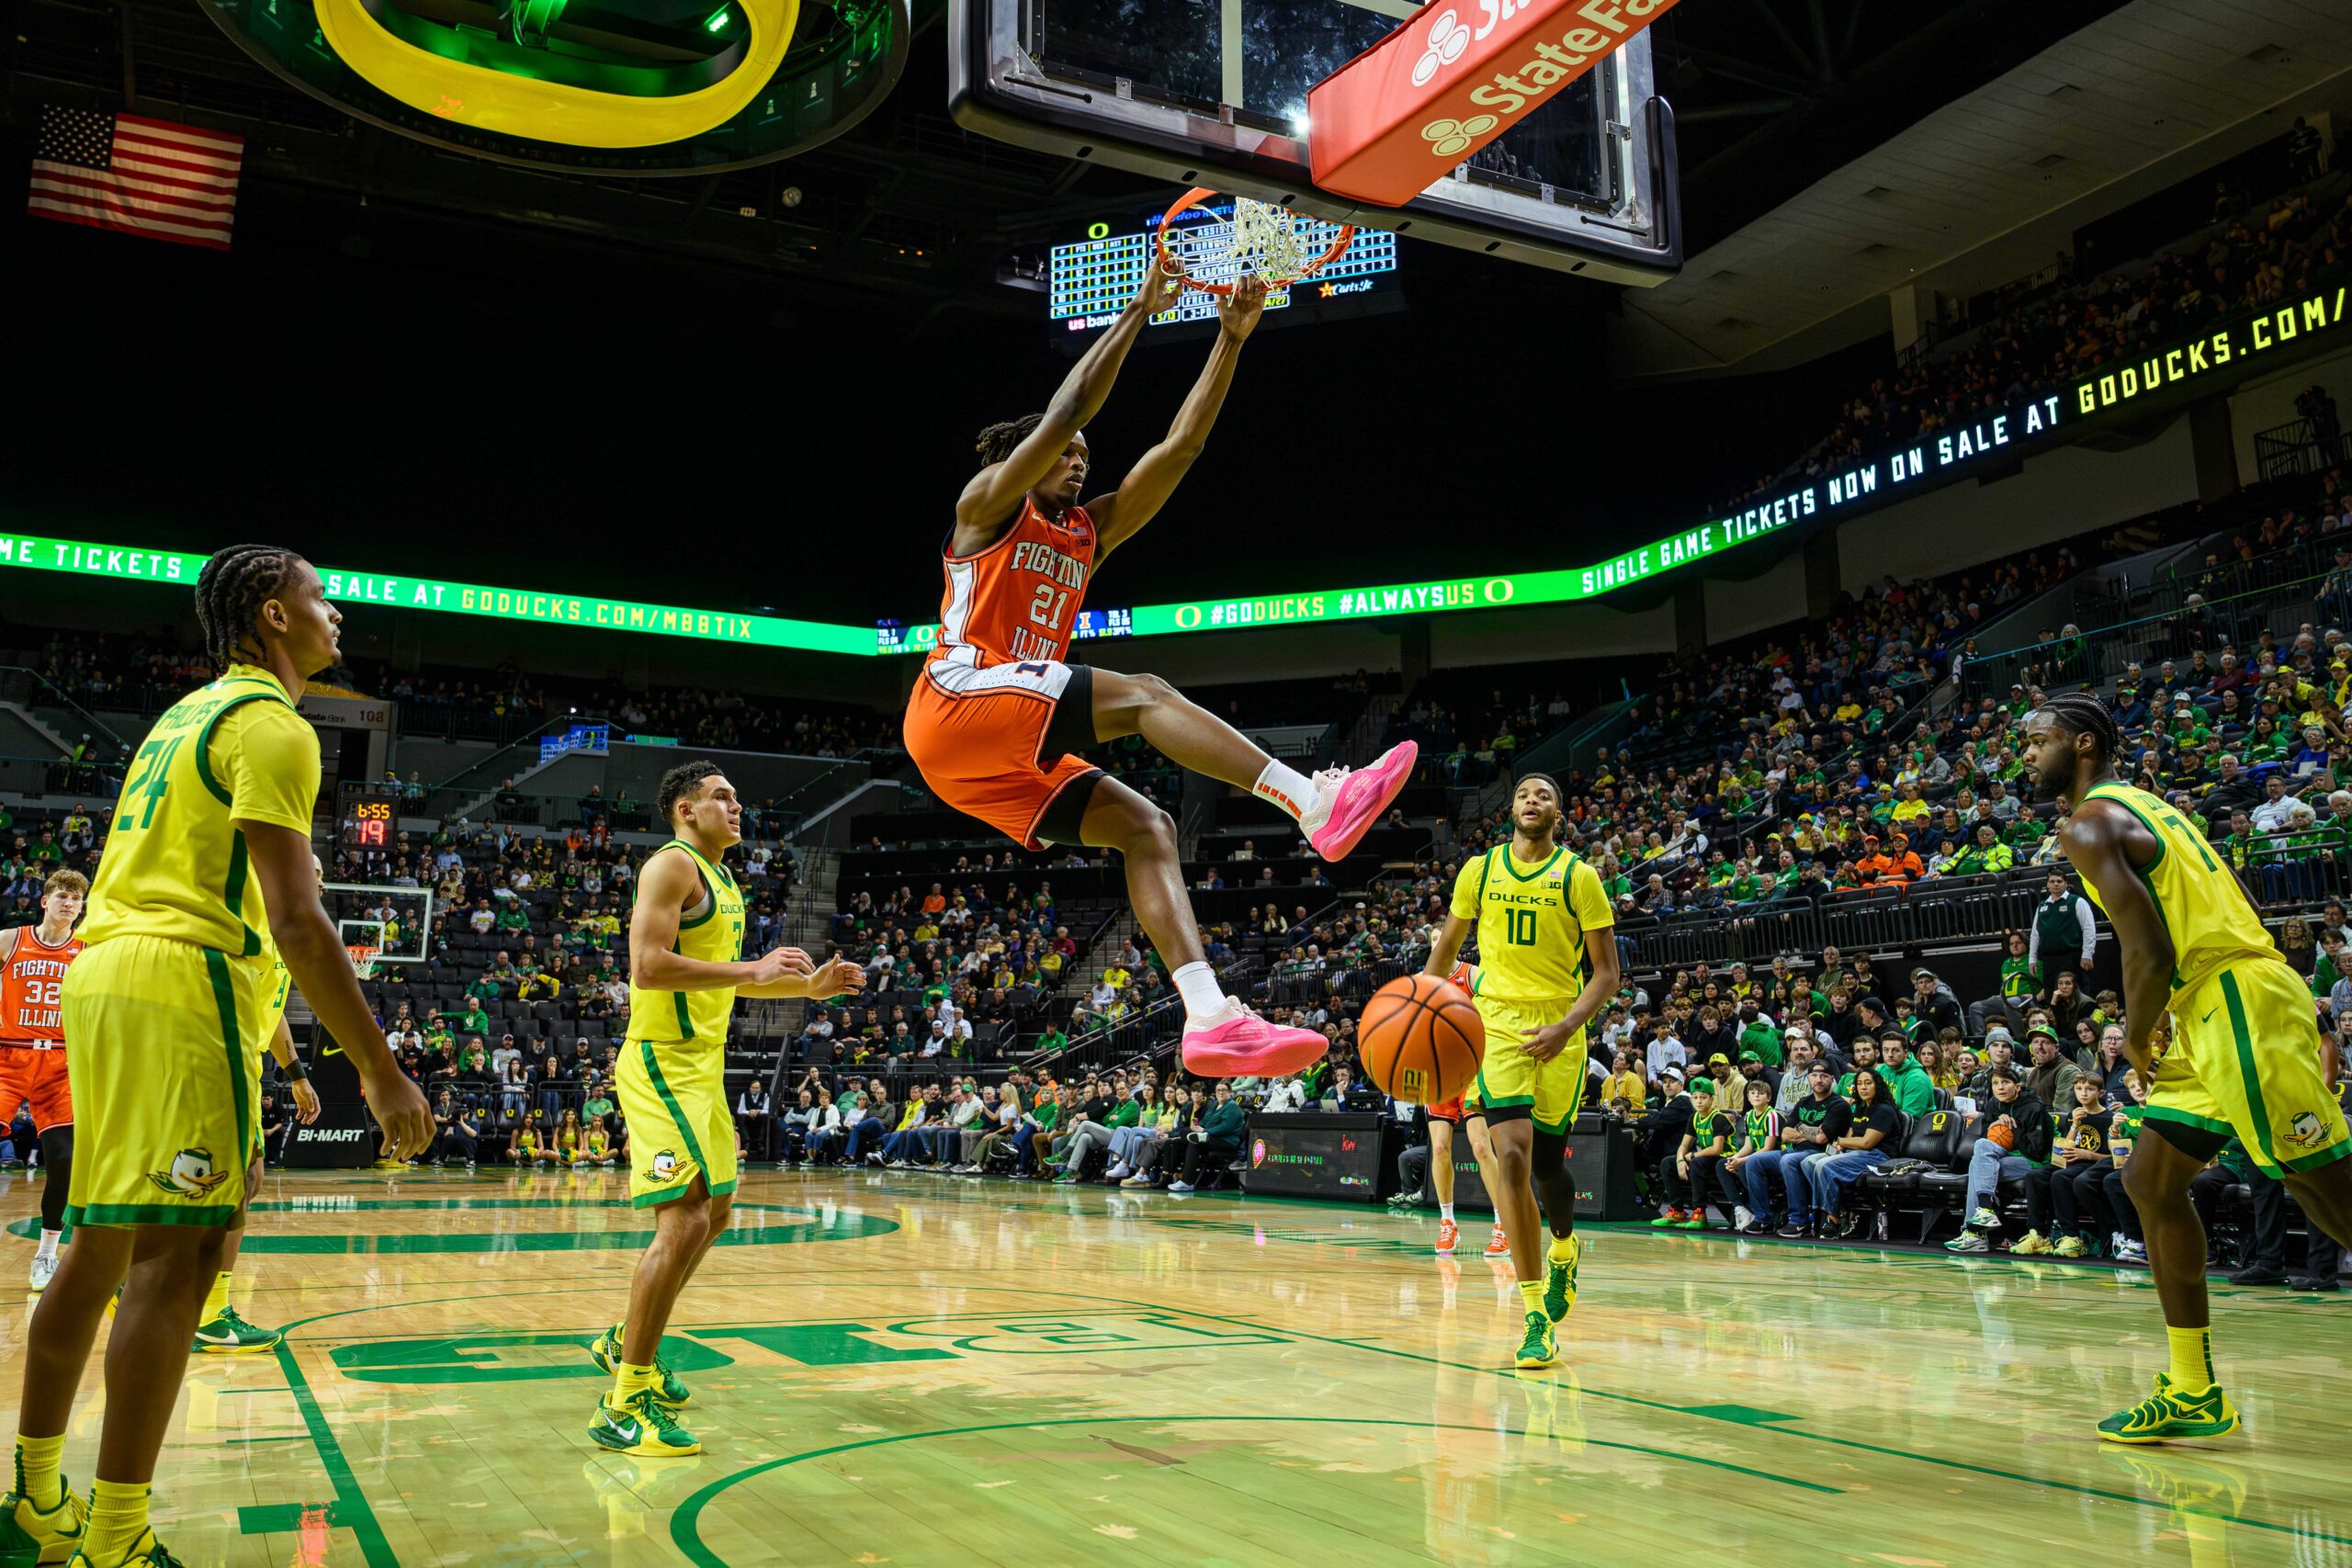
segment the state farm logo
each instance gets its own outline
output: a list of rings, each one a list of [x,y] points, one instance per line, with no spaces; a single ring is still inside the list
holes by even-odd
[[[1442,67],[1459,59],[1472,39],[1471,29],[1460,22],[1454,10],[1449,9],[1439,15],[1429,34],[1424,51],[1416,61],[1411,73],[1411,80],[1416,86],[1426,85]]]
[[[1480,114],[1463,121],[1445,117],[1430,121],[1422,128],[1420,134],[1430,144],[1432,154],[1443,157],[1456,156],[1468,149],[1476,140],[1493,129],[1498,122],[1495,116]]]

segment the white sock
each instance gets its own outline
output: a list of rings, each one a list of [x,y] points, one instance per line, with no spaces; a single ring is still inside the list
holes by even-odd
[[[1220,1013],[1226,1010],[1227,998],[1210,967],[1204,960],[1180,965],[1170,977],[1182,998],[1188,1017],[1196,1020]]]
[[[1451,1224],[1454,1219],[1454,1205],[1451,1202],[1443,1202],[1440,1204],[1442,1221]]]
[[[55,1230],[43,1229],[37,1251],[37,1260],[51,1262],[55,1260],[62,1232]]]
[[[1270,761],[1253,785],[1252,793],[1277,805],[1295,819],[1303,822],[1318,805],[1317,793],[1312,780],[1278,761]]]

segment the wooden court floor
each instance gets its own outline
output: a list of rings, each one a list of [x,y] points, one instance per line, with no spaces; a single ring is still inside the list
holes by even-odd
[[[584,1432],[601,1382],[583,1348],[618,1312],[645,1226],[616,1175],[500,1173],[274,1174],[256,1210],[239,1301],[248,1318],[293,1329],[275,1356],[195,1359],[156,1488],[168,1543],[193,1568],[729,1564],[2187,1564],[2205,1568],[2352,1563],[2346,1299],[2218,1289],[2217,1355],[2248,1426],[2236,1440],[2131,1451],[2096,1441],[2089,1423],[2140,1396],[2164,1352],[2154,1294],[2141,1272],[1596,1229],[1559,1371],[1512,1372],[1517,1297],[1498,1264],[1430,1256],[1435,1218],[1226,1195],[1132,1195],[915,1175],[749,1174],[733,1230],[683,1304],[667,1355],[695,1388],[699,1458],[639,1461],[596,1450]],[[1,1269],[24,1268],[38,1186],[0,1178]],[[94,1360],[68,1440],[66,1472],[85,1485],[104,1402]],[[0,1382],[14,1397],[27,1308],[0,1316]]]

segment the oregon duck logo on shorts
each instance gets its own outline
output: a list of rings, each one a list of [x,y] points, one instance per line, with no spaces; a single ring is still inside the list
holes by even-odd
[[[662,1150],[653,1157],[649,1174],[649,1179],[658,1182],[665,1182],[674,1179],[677,1174],[677,1162],[673,1151]]]
[[[2314,1145],[2325,1140],[2328,1130],[2317,1115],[2310,1111],[2301,1111],[2293,1118],[2287,1137],[2288,1141],[2300,1146]]]
[[[194,1198],[208,1196],[228,1179],[232,1172],[213,1170],[212,1156],[206,1149],[184,1149],[176,1155],[168,1171],[148,1173],[148,1178],[158,1189],[175,1196]]]

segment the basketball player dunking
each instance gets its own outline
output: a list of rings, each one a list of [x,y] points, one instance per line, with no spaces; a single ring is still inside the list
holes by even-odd
[[[1074,367],[1046,412],[984,430],[978,447],[984,467],[964,490],[944,553],[946,582],[940,636],[911,695],[903,732],[925,781],[944,803],[995,827],[1031,850],[1050,842],[1116,849],[1123,858],[1132,908],[1166,963],[1187,1012],[1182,1045],[1186,1067],[1205,1076],[1294,1073],[1324,1055],[1322,1034],[1272,1024],[1225,994],[1209,966],[1185,891],[1174,824],[1158,806],[1074,754],[1094,743],[1138,734],[1180,765],[1252,792],[1292,815],[1323,859],[1346,857],[1409,778],[1418,748],[1407,741],[1361,771],[1333,770],[1305,777],[1158,679],[1062,662],[1094,568],[1159,511],[1201,451],[1265,300],[1264,285],[1247,277],[1218,306],[1220,331],[1206,365],[1164,440],[1146,454],[1114,491],[1080,501],[1092,464],[1081,427],[1099,412],[1141,326],[1182,288],[1182,275],[1154,268],[1133,300]]]

